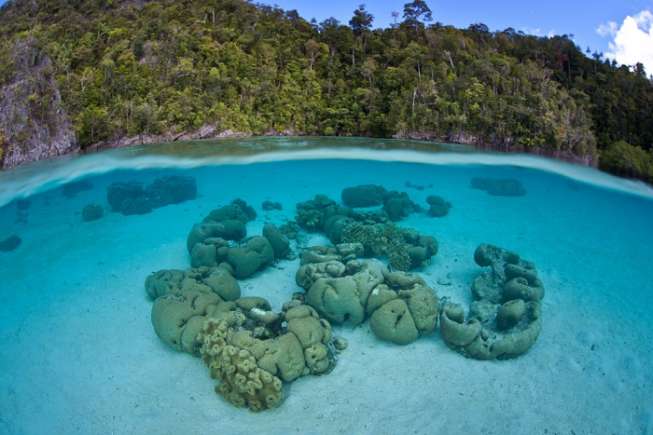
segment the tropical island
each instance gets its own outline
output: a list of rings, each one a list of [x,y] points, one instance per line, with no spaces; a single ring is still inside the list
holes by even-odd
[[[592,165],[620,175],[653,181],[653,83],[641,63],[628,67],[577,47],[569,35],[538,37],[513,30],[491,31],[483,23],[460,29],[440,23],[424,0],[410,1],[389,28],[373,29],[374,17],[360,4],[347,24],[330,18],[320,23],[303,19],[297,12],[240,0],[92,0],[12,0],[0,7],[0,168],[62,154],[135,144],[191,139],[259,135],[359,136],[409,138],[468,144],[491,150],[534,153]]]

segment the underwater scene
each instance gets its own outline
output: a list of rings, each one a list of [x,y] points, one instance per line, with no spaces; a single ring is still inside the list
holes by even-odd
[[[327,434],[653,434],[653,269],[651,265],[653,191],[645,185],[557,161],[531,156],[482,153],[461,147],[420,142],[365,139],[309,139],[268,138],[166,144],[125,149],[35,164],[0,173],[0,434],[202,434],[206,433]]]

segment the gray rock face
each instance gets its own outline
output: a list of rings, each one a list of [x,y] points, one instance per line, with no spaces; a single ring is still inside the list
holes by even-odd
[[[38,42],[33,38],[17,40],[12,51],[14,75],[7,83],[0,83],[0,162],[1,168],[10,168],[27,162],[39,160],[78,151],[78,146],[71,122],[63,107],[60,93],[53,72],[51,60],[40,48]]]

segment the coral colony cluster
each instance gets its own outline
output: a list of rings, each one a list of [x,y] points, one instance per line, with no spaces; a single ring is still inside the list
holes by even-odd
[[[302,376],[327,374],[334,368],[338,354],[347,348],[347,341],[333,334],[332,325],[358,326],[368,321],[371,330],[378,339],[403,346],[438,330],[448,347],[467,357],[486,360],[512,358],[525,353],[535,342],[541,329],[540,304],[544,290],[534,265],[511,252],[491,245],[480,245],[474,254],[475,262],[488,270],[477,276],[471,287],[472,303],[467,313],[463,307],[439,298],[435,290],[412,270],[422,268],[438,251],[438,242],[432,237],[396,224],[411,213],[423,212],[432,217],[446,216],[452,205],[442,198],[430,195],[427,210],[412,201],[406,193],[387,190],[381,186],[365,185],[343,189],[342,204],[322,195],[297,204],[295,221],[279,227],[267,222],[261,235],[247,237],[247,223],[256,218],[256,210],[241,199],[214,210],[192,227],[186,241],[192,267],[187,270],[163,270],[151,274],[144,284],[153,301],[152,322],[156,334],[170,347],[202,358],[218,385],[216,391],[233,405],[258,411],[279,406],[284,399],[284,386]],[[296,293],[277,313],[264,297],[242,297],[239,281],[251,277],[278,262],[293,259],[300,258],[295,283],[304,291]],[[142,210],[140,202],[155,204],[177,200],[157,198],[155,185],[146,188],[122,185],[113,188],[113,199],[128,191],[137,194],[135,201],[121,197],[119,210]],[[332,245],[303,247],[296,255],[293,249],[303,232],[323,233]],[[503,180],[488,188],[495,194],[523,194],[521,186]],[[188,179],[171,180],[181,192],[195,193]],[[281,209],[280,204],[266,202],[264,209]],[[356,209],[378,207],[373,211]]]

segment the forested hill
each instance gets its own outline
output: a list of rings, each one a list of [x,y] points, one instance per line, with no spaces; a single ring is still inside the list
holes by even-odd
[[[373,18],[361,7],[354,12],[350,24],[332,19],[319,23],[305,21],[297,13],[237,0],[112,0],[13,0],[0,9],[0,160],[7,166],[53,154],[115,142],[145,141],[163,137],[214,137],[222,133],[340,135],[423,137],[468,143],[495,149],[534,152],[595,163],[601,154],[601,165],[616,172],[653,179],[653,86],[642,67],[619,67],[597,55],[587,56],[568,37],[540,38],[509,30],[491,32],[481,23],[462,30],[437,23],[437,11],[431,12],[424,0],[408,3],[392,28],[373,29]],[[33,150],[49,143],[55,146],[40,153]]]

